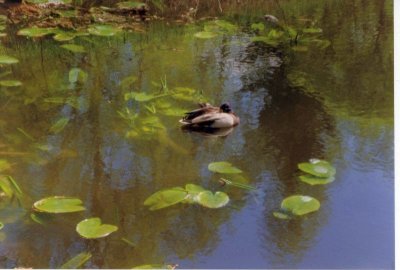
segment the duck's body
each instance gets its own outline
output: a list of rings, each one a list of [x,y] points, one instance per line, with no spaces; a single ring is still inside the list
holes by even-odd
[[[232,127],[238,125],[240,121],[239,117],[235,115],[232,111],[229,105],[225,103],[219,107],[215,107],[207,103],[203,104],[200,104],[200,108],[186,113],[184,117],[179,121],[186,126],[198,127],[219,128],[227,128]]]

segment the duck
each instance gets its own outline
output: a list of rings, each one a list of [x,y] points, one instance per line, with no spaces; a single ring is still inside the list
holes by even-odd
[[[179,121],[182,124],[187,127],[202,128],[227,128],[236,126],[240,123],[240,119],[232,110],[228,103],[224,103],[219,107],[215,107],[208,103],[199,103],[200,108],[189,112],[186,112],[184,117]]]

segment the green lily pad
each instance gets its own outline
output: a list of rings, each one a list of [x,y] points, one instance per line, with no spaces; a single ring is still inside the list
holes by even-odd
[[[81,237],[89,239],[93,239],[105,237],[114,232],[118,230],[118,227],[113,225],[107,224],[102,224],[100,218],[94,217],[96,218],[92,218],[86,219],[78,223],[76,227],[76,230],[79,234]]]
[[[205,39],[209,39],[213,38],[217,36],[217,33],[212,32],[208,31],[201,31],[203,32],[198,32],[194,35],[196,38]]]
[[[256,37],[252,37],[249,39],[253,42],[262,42],[268,44],[266,45],[274,46],[274,47],[278,45],[279,45],[279,41],[270,38],[265,36],[254,36]]]
[[[70,83],[85,83],[87,79],[88,75],[86,72],[79,68],[72,68],[69,72],[69,79]]]
[[[22,85],[22,82],[21,82],[17,80],[0,80],[0,85],[6,87],[17,87]]]
[[[53,36],[53,39],[57,41],[68,41],[73,40],[76,36],[76,34],[72,32],[60,32]]]
[[[206,191],[204,188],[198,185],[192,184],[187,184],[185,187],[186,192],[187,190],[187,195],[184,201],[185,203],[189,203],[191,204],[199,202],[197,201],[199,193]]]
[[[20,35],[34,38],[43,37],[47,35],[55,33],[55,31],[58,29],[54,28],[44,28],[32,27],[30,28],[25,28],[18,31],[17,34]]]
[[[33,204],[33,208],[35,211],[55,214],[64,213],[68,213],[84,211],[86,207],[82,206],[82,201],[76,198],[63,196],[52,196],[54,197],[49,197],[42,199],[38,201]]]
[[[84,252],[80,253],[69,260],[60,267],[62,269],[77,269],[84,265],[92,256],[93,255],[89,252]]]
[[[226,193],[222,192],[217,192],[214,194],[210,191],[204,191],[198,194],[196,199],[199,204],[205,207],[210,208],[220,208],[226,205],[229,201],[229,197]]]
[[[14,64],[19,62],[19,60],[11,56],[5,55],[0,55],[0,64]]]
[[[88,31],[89,33],[94,35],[107,37],[112,36],[113,36],[122,30],[112,25],[91,25],[88,29]]]
[[[320,202],[316,199],[312,197],[308,196],[298,195],[294,195],[284,199],[281,204],[281,208],[286,212],[290,213],[294,215],[303,215],[319,210],[320,206]]]
[[[152,210],[156,210],[164,208],[178,203],[183,201],[186,197],[188,194],[186,190],[180,187],[176,187],[171,189],[163,190],[159,191],[153,194],[145,200],[144,205],[151,207],[148,209]]]
[[[292,218],[288,215],[284,213],[280,212],[273,212],[274,217],[278,218],[279,219],[289,219]]]
[[[328,162],[323,160],[315,159],[310,159],[310,162],[306,163],[302,163],[298,164],[298,168],[302,171],[318,177],[330,177],[335,175],[336,171],[336,169]]]
[[[86,50],[83,46],[74,44],[64,44],[60,46],[60,47],[70,51],[72,52],[79,53],[85,53],[86,51]]]
[[[209,164],[208,167],[209,170],[215,172],[225,174],[234,174],[241,173],[243,172],[239,169],[233,166],[232,165],[231,163],[222,161],[223,162],[214,162]]]
[[[324,185],[332,182],[336,179],[335,178],[334,176],[326,177],[318,177],[311,175],[303,175],[299,177],[301,181],[311,185]]]
[[[50,128],[50,132],[56,134],[62,131],[68,123],[70,119],[67,117],[62,117],[53,124]]]
[[[82,202],[80,199],[71,197],[61,196],[55,196],[51,197],[48,197],[35,202],[33,206],[35,211],[41,212],[52,213],[67,213],[83,211],[86,209],[83,205],[82,207]]]

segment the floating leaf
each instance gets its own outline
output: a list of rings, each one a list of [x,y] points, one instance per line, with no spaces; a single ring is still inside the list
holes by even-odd
[[[281,208],[286,212],[288,212],[294,215],[302,215],[310,213],[316,211],[320,208],[320,204],[318,200],[314,198],[309,196],[298,195],[294,195],[284,199],[281,204]]]
[[[69,79],[70,83],[85,83],[87,79],[88,76],[86,72],[79,68],[72,68],[69,72]]]
[[[301,181],[307,183],[311,185],[324,185],[332,182],[335,180],[334,176],[326,177],[318,177],[311,175],[303,175],[299,177]]]
[[[70,119],[67,117],[63,117],[58,120],[57,121],[56,123],[51,126],[50,131],[51,132],[55,134],[56,134],[62,131],[68,123]]]
[[[289,219],[292,218],[288,215],[284,213],[280,212],[273,212],[274,217],[281,219]]]
[[[199,193],[196,199],[199,204],[205,207],[210,208],[220,208],[226,205],[229,201],[229,197],[226,193],[222,192],[217,192],[214,194],[210,191],[204,191],[200,193]]]
[[[233,166],[232,165],[231,163],[222,161],[223,162],[214,162],[209,164],[208,167],[209,170],[215,172],[225,174],[232,174],[241,173],[243,172],[239,169]]]
[[[258,31],[262,31],[266,28],[265,27],[264,23],[254,23],[251,25],[251,29],[254,30]]]
[[[4,228],[4,225],[1,221],[0,224],[0,230]]]
[[[34,203],[34,210],[39,212],[54,213],[67,213],[83,211],[86,209],[83,205],[82,207],[82,202],[80,199],[71,197],[61,196],[55,196],[51,197],[48,197],[40,200]]]
[[[52,34],[56,31],[56,28],[43,28],[34,27],[30,28],[25,28],[18,31],[17,34],[20,35],[35,38],[42,37],[47,35]]]
[[[122,30],[112,25],[92,25],[88,28],[88,32],[91,34],[99,36],[113,36]]]
[[[267,44],[272,46],[276,46],[279,45],[279,41],[275,40],[265,36],[254,36],[256,37],[252,37],[249,39],[253,42],[263,42]]]
[[[92,256],[93,255],[89,252],[84,252],[80,253],[69,260],[60,267],[62,269],[77,269],[86,263]]]
[[[298,164],[298,168],[302,171],[318,177],[330,177],[334,175],[335,175],[336,171],[334,167],[328,162],[323,160],[315,159],[311,159],[310,162],[306,163],[302,163]]]
[[[204,188],[198,185],[192,184],[187,184],[185,187],[186,192],[187,190],[187,195],[184,202],[187,203],[196,203],[199,201],[197,201],[199,193],[206,191]]]
[[[170,189],[158,191],[149,197],[145,200],[144,205],[149,206],[150,206],[149,210],[156,210],[164,208],[178,203],[184,200],[185,200],[186,197],[188,193],[183,188],[179,187],[175,187]]]
[[[61,32],[54,35],[53,39],[57,41],[69,41],[75,38],[76,36],[76,34],[72,32]]]
[[[0,55],[0,64],[14,64],[19,62],[19,60],[11,56],[5,55]]]
[[[203,32],[198,32],[194,35],[196,38],[205,39],[210,39],[216,37],[217,35],[216,33],[207,31],[201,31]]]
[[[76,227],[76,231],[84,238],[91,239],[93,239],[105,237],[114,232],[118,230],[118,227],[113,225],[107,224],[102,224],[100,218],[94,217],[96,218],[92,218],[86,219],[78,223]]]
[[[83,46],[74,44],[64,44],[59,47],[61,47],[70,51],[77,53],[85,53],[86,51],[86,50]]]
[[[17,80],[0,80],[0,85],[6,87],[17,87],[22,85],[22,82],[21,82]]]
[[[10,198],[12,197],[14,193],[13,190],[11,186],[11,184],[6,176],[2,176],[0,179],[0,190],[2,190],[6,196]]]

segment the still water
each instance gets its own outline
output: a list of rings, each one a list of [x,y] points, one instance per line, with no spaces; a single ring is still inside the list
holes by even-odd
[[[196,39],[193,34],[202,30],[202,23],[183,25],[159,21],[144,24],[142,33],[125,33],[112,38],[80,37],[74,41],[86,48],[87,53],[75,54],[63,49],[50,38],[40,42],[11,35],[1,44],[2,53],[18,58],[20,63],[4,69],[8,77],[22,81],[22,87],[0,89],[0,157],[13,165],[8,172],[20,185],[24,193],[22,205],[1,201],[0,220],[6,225],[0,232],[0,267],[56,268],[80,252],[89,251],[94,256],[85,264],[85,268],[129,268],[144,264],[179,264],[179,268],[394,268],[393,77],[393,54],[392,1],[351,1],[282,1],[280,6],[254,4],[254,8],[226,11],[223,18],[239,26],[239,32],[206,40]],[[215,104],[229,102],[242,123],[226,136],[210,136],[181,130],[177,114],[163,115],[152,112],[150,103],[125,100],[124,96],[131,91],[158,93],[165,82],[167,88],[188,87],[199,91],[199,99]],[[249,24],[261,21],[260,16],[268,12],[282,18],[292,26],[311,24],[323,29],[322,37],[330,41],[328,48],[299,51],[272,48],[262,43],[250,41]],[[209,209],[191,205],[178,205],[152,212],[142,204],[146,198],[160,189],[182,186],[194,182],[210,190],[221,190],[230,195],[230,203],[222,209]],[[58,215],[42,226],[30,218],[32,202],[53,195],[80,197],[87,209],[83,212]],[[297,164],[316,157],[330,161],[337,169],[336,180],[329,185],[311,186],[299,181]],[[277,220],[272,213],[279,209],[282,199],[295,193],[313,196],[321,202],[320,211],[292,220]],[[242,170],[247,183],[256,187],[255,191],[219,186],[217,175],[207,170],[208,163],[227,160]],[[103,239],[87,240],[80,238],[74,229],[77,223],[87,217],[100,217],[104,222],[118,226],[118,231]],[[142,118],[154,113],[163,132],[128,132],[138,127],[120,116],[126,109]],[[88,80],[80,85],[70,85],[69,70],[78,66],[88,74]],[[195,109],[197,100],[183,99],[170,101],[173,108],[184,110]],[[56,131],[52,127],[61,118],[68,119],[66,126]],[[133,75],[137,79],[127,87],[122,80]],[[130,245],[120,239],[129,239]]]

